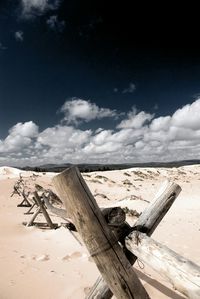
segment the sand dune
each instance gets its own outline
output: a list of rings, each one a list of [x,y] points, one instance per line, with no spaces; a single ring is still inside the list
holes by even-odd
[[[23,215],[28,209],[16,207],[22,199],[17,195],[10,197],[15,183],[21,174],[29,188],[34,188],[35,183],[39,184],[46,188],[50,188],[55,191],[51,181],[54,174],[35,173],[22,171],[15,168],[5,167],[0,167],[0,276],[0,299],[28,299],[38,298],[47,299],[83,299],[88,289],[92,286],[99,274],[85,247],[80,244],[66,228],[62,227],[55,230],[44,229],[23,226],[21,222],[30,220],[31,215]],[[195,165],[176,168],[134,168],[124,170],[88,173],[83,175],[99,205],[104,207],[119,206],[141,213],[154,197],[162,183],[167,179],[173,180],[182,187],[182,191],[174,204],[153,235],[153,238],[166,245],[180,254],[200,264],[199,248],[200,244],[200,165]],[[168,282],[146,266],[136,262],[135,268],[150,296],[155,299],[169,298],[180,299],[184,297],[173,290]],[[64,220],[50,214],[53,221],[59,224]],[[130,223],[134,223],[136,217],[128,216],[127,218]],[[39,220],[44,221],[41,214]]]

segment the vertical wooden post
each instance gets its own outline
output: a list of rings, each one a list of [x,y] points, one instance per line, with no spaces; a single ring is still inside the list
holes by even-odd
[[[123,234],[123,232],[120,234],[122,238],[127,236],[133,229],[141,231],[145,233],[150,236],[163,218],[181,191],[181,187],[174,183],[166,181],[161,187],[155,199],[151,202],[140,216],[136,222],[134,228],[127,228]],[[112,298],[112,292],[107,285],[103,278],[104,277],[99,277],[87,296],[86,299],[108,299]],[[129,250],[128,252],[128,258],[131,264],[133,265],[137,259],[137,257],[133,255]]]
[[[107,224],[96,202],[89,189],[77,168],[73,167],[52,178],[60,197],[64,203],[66,208],[69,212],[70,216],[95,262],[102,275],[115,295],[119,299],[145,299],[149,297],[145,290],[124,254],[114,235]]]

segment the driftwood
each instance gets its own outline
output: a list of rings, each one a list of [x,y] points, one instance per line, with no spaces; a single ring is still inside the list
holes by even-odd
[[[200,299],[200,267],[195,264],[189,260],[179,255],[175,252],[170,249],[166,246],[162,245],[158,242],[150,238],[145,234],[138,232],[132,232],[126,239],[126,244],[127,248],[141,260],[165,278],[167,278],[176,290],[192,299]]]
[[[53,178],[53,181],[59,194],[67,209],[83,240],[101,273],[102,275],[117,298],[126,299],[132,298],[137,299],[144,299],[149,297],[125,256],[120,245],[118,244],[117,240],[107,224],[95,200],[80,173],[77,168],[73,167],[66,170]]]
[[[160,189],[157,195],[154,200],[150,203],[140,216],[136,222],[134,228],[131,228],[127,226],[125,230],[122,226],[122,229],[118,231],[118,235],[122,240],[133,230],[139,230],[145,233],[150,236],[163,218],[179,194],[181,190],[180,186],[174,183],[171,183],[166,181]],[[103,278],[104,277],[99,277],[91,289],[89,293],[86,298],[89,299],[108,299],[112,298],[113,293],[109,288]],[[131,264],[134,264],[137,259],[138,258],[125,248],[124,249],[126,254]]]

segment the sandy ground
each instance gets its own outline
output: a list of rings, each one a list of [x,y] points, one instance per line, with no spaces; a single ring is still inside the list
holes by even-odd
[[[52,182],[53,173],[42,173],[34,175],[30,172],[23,172],[13,168],[0,167],[0,295],[0,299],[33,299],[37,298],[48,299],[82,299],[98,277],[99,273],[84,245],[82,246],[67,229],[63,227],[53,230],[35,227],[25,227],[21,222],[30,220],[31,215],[24,215],[28,208],[16,206],[22,199],[17,195],[11,196],[15,182],[19,179],[20,172],[28,188],[33,188],[35,183],[39,184],[46,188],[50,188],[55,191]],[[169,211],[152,236],[156,240],[166,245],[178,253],[200,265],[200,171],[200,165],[194,165],[177,168],[136,168],[114,171],[86,173],[83,176],[99,205],[103,207],[114,206],[126,207],[141,212],[154,197],[162,184],[167,178],[181,185],[182,191]],[[151,298],[158,299],[166,298],[183,299],[183,295],[177,293],[166,280],[146,266],[136,262],[135,268]],[[52,221],[59,224],[65,221],[51,214]],[[131,224],[136,220],[132,216],[126,218]],[[43,221],[41,214],[37,220]]]

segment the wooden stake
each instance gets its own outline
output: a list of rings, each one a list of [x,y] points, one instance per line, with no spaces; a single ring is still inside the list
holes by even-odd
[[[119,299],[144,299],[149,297],[145,290],[124,254],[114,235],[109,228],[95,200],[80,173],[78,168],[73,167],[66,170],[52,179],[60,196],[76,227],[102,275],[115,295]]]

